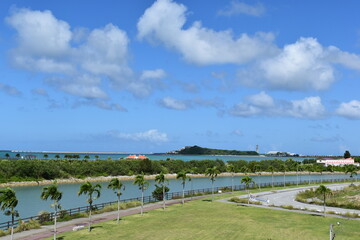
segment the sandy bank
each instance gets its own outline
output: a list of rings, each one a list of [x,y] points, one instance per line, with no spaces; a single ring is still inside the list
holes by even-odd
[[[83,183],[88,181],[91,182],[109,182],[113,178],[118,178],[123,181],[132,181],[135,179],[135,175],[130,176],[111,176],[93,177],[89,177],[82,179],[75,178],[63,179],[56,179],[57,183],[60,184]],[[40,181],[32,181],[16,182],[0,183],[0,187],[11,187],[26,186],[47,185],[52,184],[55,180],[44,180]],[[222,173],[217,176],[219,177],[243,176],[247,175],[252,176],[271,176],[271,173],[267,172],[261,172],[259,173],[246,173],[248,174],[240,173]],[[187,174],[193,178],[206,178],[205,174]],[[166,179],[176,179],[176,174],[166,174]],[[155,179],[155,175],[146,175],[144,179]],[[337,174],[345,174],[340,172],[335,172],[333,173],[327,172],[322,174],[332,175]],[[298,175],[309,175],[309,172],[299,172]],[[286,172],[286,175],[296,175],[296,172]],[[274,175],[283,175],[283,172],[275,172]],[[310,174],[320,174],[318,173],[312,173]]]

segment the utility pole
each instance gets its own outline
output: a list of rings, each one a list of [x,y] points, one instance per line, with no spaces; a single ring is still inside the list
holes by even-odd
[[[335,238],[335,232],[333,230],[333,224],[330,224],[330,240],[334,240]]]

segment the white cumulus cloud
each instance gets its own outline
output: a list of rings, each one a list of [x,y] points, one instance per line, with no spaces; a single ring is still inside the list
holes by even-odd
[[[230,5],[221,10],[218,11],[218,15],[229,16],[237,15],[239,14],[243,14],[257,17],[262,16],[265,12],[266,10],[263,4],[259,3],[252,5],[237,1],[231,1]]]
[[[225,63],[245,63],[249,61],[265,55],[273,54],[276,50],[272,42],[274,38],[273,34],[269,33],[258,33],[253,36],[244,33],[238,37],[234,37],[232,31],[228,30],[220,31],[216,31],[202,26],[201,21],[194,22],[189,28],[185,28],[187,10],[185,6],[169,0],[157,0],[151,7],[147,9],[143,15],[139,20],[137,26],[139,39],[146,39],[152,42],[159,42],[171,49],[174,49],[182,54],[186,61],[201,65]]]
[[[244,101],[234,105],[229,111],[230,115],[242,117],[261,116],[280,116],[300,118],[309,119],[320,119],[324,117],[326,113],[325,108],[321,102],[321,97],[309,97],[299,100],[275,100],[264,92],[247,97]]]
[[[158,143],[167,142],[169,141],[167,134],[165,133],[160,132],[156,129],[150,129],[150,130],[142,132],[134,133],[125,133],[114,130],[109,132],[110,135],[117,138],[130,140],[137,141],[146,141],[154,143]]]
[[[341,103],[339,107],[336,109],[335,113],[338,115],[351,119],[360,119],[360,101],[356,100],[352,100],[352,101],[344,103]]]

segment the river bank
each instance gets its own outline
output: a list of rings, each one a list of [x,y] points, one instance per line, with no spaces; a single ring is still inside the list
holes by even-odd
[[[135,175],[130,176],[107,176],[93,177],[89,177],[82,179],[78,178],[58,179],[51,180],[31,181],[14,182],[2,183],[1,182],[0,187],[18,187],[29,186],[48,185],[52,184],[55,180],[58,184],[62,184],[83,183],[88,181],[91,182],[107,182],[114,178],[118,178],[122,181],[132,181],[135,179]],[[259,172],[257,173],[222,173],[218,174],[218,177],[245,176],[245,175],[252,176],[270,176],[273,174],[269,172]],[[286,172],[285,175],[309,175],[309,172]],[[189,177],[194,178],[208,178],[203,174],[188,174]],[[343,172],[323,172],[323,174],[329,175],[333,175],[344,174]],[[176,179],[176,174],[166,174],[166,179]],[[155,179],[156,175],[145,175],[145,179],[150,180]],[[276,176],[281,176],[285,174],[282,172],[274,172],[273,175]],[[310,175],[318,175],[318,172],[311,172]]]

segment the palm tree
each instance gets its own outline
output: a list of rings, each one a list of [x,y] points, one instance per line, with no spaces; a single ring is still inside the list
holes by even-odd
[[[258,164],[257,163],[254,167],[254,171],[255,175],[258,169],[260,170],[261,166]],[[259,171],[258,173],[259,177],[259,181],[258,179],[259,184],[258,185],[259,189],[261,189],[261,181],[260,183],[261,179],[260,178],[261,172]]]
[[[305,166],[307,171],[308,171],[309,175],[308,184],[310,184],[310,177],[311,173],[313,170],[313,169],[312,165],[307,165]]]
[[[350,178],[352,183],[350,184],[353,184],[353,176],[356,175],[357,175],[357,167],[354,165],[345,165],[345,174],[350,174]]]
[[[273,166],[269,166],[268,171],[271,172],[272,176],[272,189],[274,186],[274,182],[273,178],[274,176],[274,172],[275,170]]]
[[[287,167],[285,164],[281,166],[281,168],[283,171],[283,186],[286,187],[286,182],[285,178]]]
[[[18,154],[14,155],[18,158],[20,158],[21,154],[20,156],[20,153],[16,153]]]
[[[187,179],[191,179],[187,176],[187,172],[183,170],[179,172],[178,171],[176,178],[177,179],[181,179],[182,181],[181,183],[183,188],[182,193],[182,204],[184,207],[184,194],[185,184]]]
[[[122,195],[121,190],[125,190],[125,185],[117,178],[113,178],[108,185],[107,188],[112,189],[117,196],[118,200],[118,210],[117,223],[119,223],[120,217],[120,196]]]
[[[234,176],[235,170],[236,170],[234,165],[232,164],[228,164],[227,167],[227,171],[231,173],[232,177],[232,185],[231,187],[233,193],[234,187],[234,180],[233,182]]]
[[[326,196],[331,195],[332,193],[332,191],[330,189],[323,185],[320,185],[315,191],[316,193],[323,194],[323,198],[324,214],[324,218],[326,215],[326,210],[325,212],[326,204]]]
[[[6,158],[10,158],[10,154],[8,153],[6,153],[5,156]]]
[[[249,190],[248,191],[248,205],[249,203],[250,197],[250,193],[249,186],[251,183],[255,183],[252,179],[251,177],[247,176],[246,176],[241,179],[241,183],[244,183],[245,185],[245,189]]]
[[[19,216],[18,212],[19,211],[15,210],[16,205],[17,207],[18,201],[14,190],[8,187],[5,189],[0,190],[0,209],[5,212],[3,213],[8,216],[11,215],[11,223],[12,221],[11,230],[11,240],[13,239],[14,227],[14,218]]]
[[[144,173],[136,175],[134,182],[134,184],[138,185],[139,189],[139,191],[140,189],[142,193],[141,200],[141,215],[143,215],[143,211],[144,197],[144,190],[146,190],[149,185],[149,183],[144,177]]]
[[[43,157],[45,159],[49,158],[48,157],[48,154],[44,154]]]
[[[214,199],[214,182],[217,176],[220,172],[217,168],[216,166],[215,166],[211,168],[207,168],[204,175],[209,176],[209,177],[212,182],[212,203]]]
[[[99,158],[99,156],[97,155],[95,155],[95,159],[98,160]]]
[[[165,178],[165,174],[162,172],[161,172],[155,177],[155,181],[160,184],[162,185],[163,193],[163,209],[164,211],[166,206],[165,197],[166,199],[165,192],[165,187],[168,182],[169,181]]]
[[[89,204],[89,226],[88,230],[90,233],[91,229],[91,217],[92,205],[93,201],[99,198],[100,196],[101,185],[99,184],[93,185],[89,182],[87,180],[87,182],[81,185],[80,187],[80,191],[78,192],[78,196],[82,195],[83,194],[88,195],[88,197],[87,201]],[[97,194],[96,195],[93,199],[93,194]]]
[[[49,198],[55,202],[52,204],[52,208],[53,206],[55,210],[54,219],[54,240],[56,240],[57,226],[57,217],[58,209],[61,209],[59,202],[61,200],[62,196],[62,192],[59,191],[57,185],[56,181],[53,181],[55,182],[51,185],[43,188],[43,190],[41,194],[41,198],[42,200],[46,200]]]
[[[55,156],[56,159],[59,159],[60,157],[59,153],[58,155],[57,153]]]

